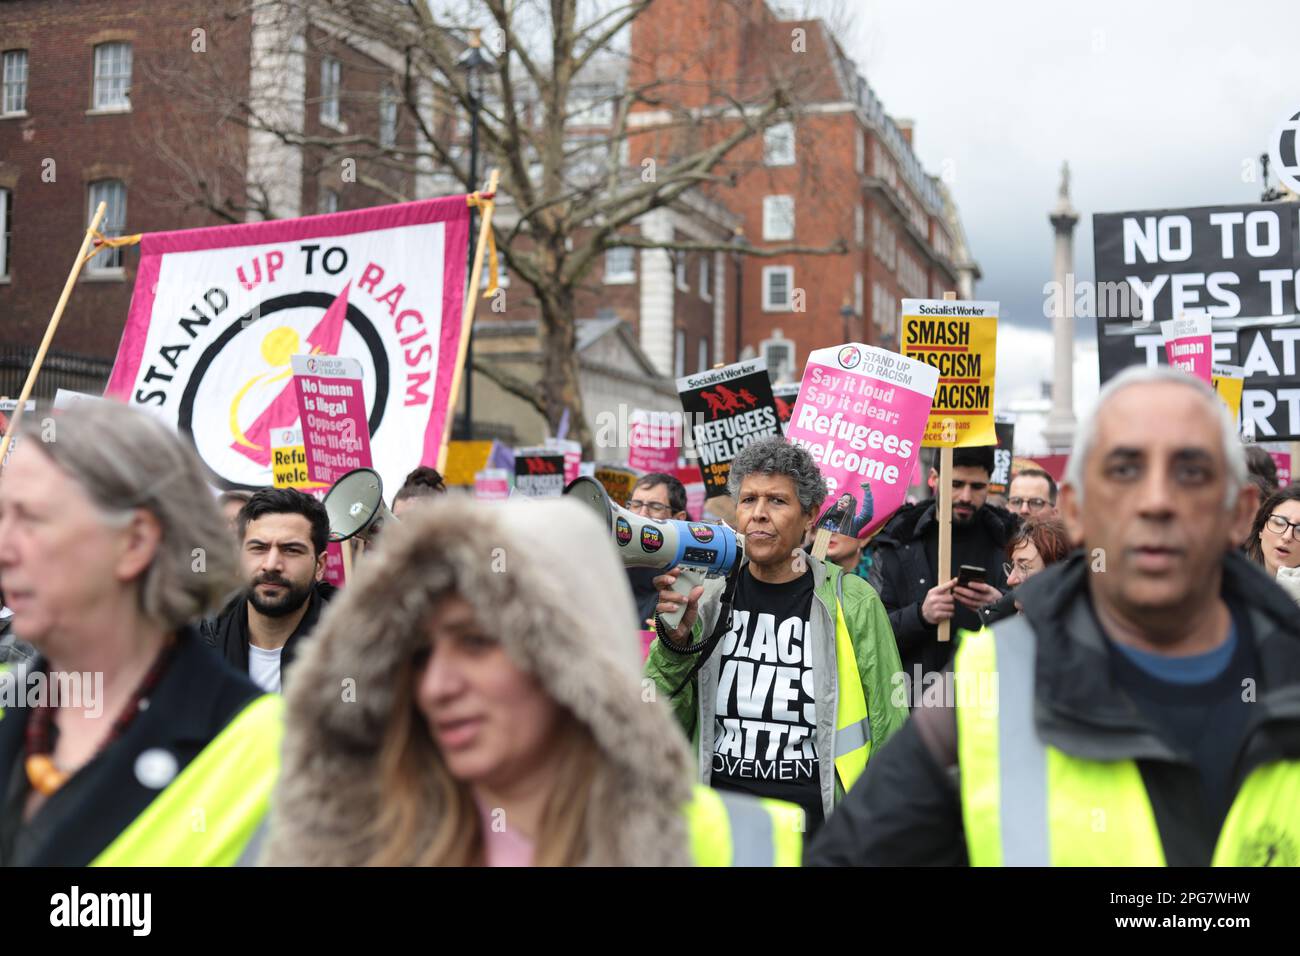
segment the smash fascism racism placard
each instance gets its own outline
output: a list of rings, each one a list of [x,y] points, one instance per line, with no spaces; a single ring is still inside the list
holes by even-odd
[[[993,410],[997,320],[1000,306],[995,302],[904,299],[902,305],[902,354],[936,368],[939,377],[923,441],[926,447],[961,447],[991,445],[997,443]]]
[[[132,303],[106,394],[145,407],[186,436],[223,487],[252,489],[272,484],[271,431],[300,424],[289,359],[298,354],[346,356],[360,361],[374,465],[386,486],[396,487],[417,464],[437,465],[460,340],[469,210],[464,195],[320,216],[144,235]]]
[[[839,508],[848,518],[841,526],[857,537],[867,536],[904,503],[907,487],[914,470],[939,373],[933,367],[883,349],[854,343],[811,352],[787,432],[787,439],[808,449],[826,479],[829,493],[818,526],[832,509]]]

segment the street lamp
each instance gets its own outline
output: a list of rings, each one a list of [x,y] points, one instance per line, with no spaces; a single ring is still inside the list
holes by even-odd
[[[482,51],[479,30],[472,30],[469,45],[457,60],[458,67],[466,72],[470,119],[470,140],[469,181],[472,190],[478,187],[478,133],[479,115],[482,99],[482,69],[490,63]],[[465,440],[472,440],[473,324],[466,332],[468,336],[464,379],[465,385],[465,408],[459,436]],[[471,206],[469,216],[469,234],[470,238],[466,274],[468,283],[472,278],[472,271],[476,231],[475,225],[476,211]],[[467,296],[477,295],[477,289],[467,288]]]
[[[742,306],[743,287],[742,266],[744,255],[743,250],[747,248],[749,244],[743,233],[743,229],[738,226],[734,231],[731,243],[736,292],[736,297],[734,328],[734,340],[735,350],[734,361],[740,361],[743,340],[742,331],[742,319],[743,315]]]

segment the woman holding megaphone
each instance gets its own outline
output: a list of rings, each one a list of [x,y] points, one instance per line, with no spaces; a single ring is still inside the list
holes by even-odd
[[[493,503],[444,499],[412,512],[386,532],[385,548],[357,571],[355,579],[328,611],[288,690],[283,774],[276,793],[266,861],[276,865],[665,865],[799,863],[798,808],[696,788],[690,754],[667,709],[642,687],[630,594],[609,533],[587,507],[571,499]],[[582,582],[580,601],[556,585],[556,569],[571,569]]]

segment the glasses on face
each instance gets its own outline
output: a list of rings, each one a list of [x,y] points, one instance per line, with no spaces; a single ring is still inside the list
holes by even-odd
[[[655,502],[642,501],[638,499],[633,499],[627,502],[628,509],[635,512],[644,511],[653,517],[665,517],[672,513],[669,505]]]
[[[969,482],[956,479],[952,479],[952,486],[953,490],[960,491],[968,487],[974,492],[979,492],[985,490],[988,486],[988,482]]]
[[[1300,522],[1291,522],[1279,514],[1274,514],[1269,516],[1266,522],[1266,527],[1274,533],[1280,536],[1284,536],[1288,529],[1292,529],[1292,537],[1300,541]]]
[[[1013,572],[1018,572],[1023,580],[1033,574],[1033,569],[1024,561],[1011,564],[1005,563],[1002,565],[1004,572],[1004,576],[1009,579]]]
[[[1012,497],[1008,499],[1008,506],[1013,510],[1019,510],[1026,505],[1029,511],[1035,513],[1043,509],[1049,503],[1045,499],[1039,498]]]

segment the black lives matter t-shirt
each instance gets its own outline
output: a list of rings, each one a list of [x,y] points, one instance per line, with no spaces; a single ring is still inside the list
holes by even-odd
[[[795,581],[779,584],[765,583],[744,572],[737,583],[730,630],[721,641],[719,679],[715,710],[715,735],[711,779],[713,787],[790,801],[804,807],[810,832],[822,819],[816,728],[812,649],[808,641],[814,586],[811,569]]]

